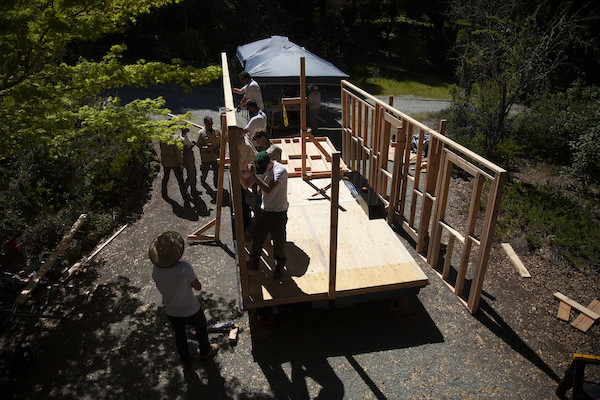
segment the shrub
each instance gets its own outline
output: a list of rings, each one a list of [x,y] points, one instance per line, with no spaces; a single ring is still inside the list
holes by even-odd
[[[536,248],[542,243],[544,237],[549,244],[559,248],[570,262],[576,266],[580,263],[590,263],[600,270],[600,225],[598,215],[594,215],[591,204],[584,207],[577,206],[567,199],[554,192],[552,188],[548,185],[537,187],[533,185],[516,181],[507,181],[504,187],[503,197],[498,222],[501,234],[511,236],[514,231],[524,231],[529,247]]]

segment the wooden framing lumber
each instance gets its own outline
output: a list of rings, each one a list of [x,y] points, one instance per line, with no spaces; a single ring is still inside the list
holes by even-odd
[[[227,140],[226,138],[228,130],[227,123],[227,116],[224,114],[221,115],[221,132],[222,132],[220,140],[220,155],[217,161],[219,166],[218,171],[216,209],[216,213],[215,218],[197,230],[187,236],[187,240],[199,240],[220,242],[220,228],[222,208],[223,198],[223,191],[224,171],[228,161],[225,156]],[[214,234],[212,235],[204,233],[214,226]]]
[[[506,176],[506,171],[500,169],[496,174],[490,188],[487,205],[486,214],[484,219],[481,237],[481,243],[478,250],[474,268],[474,274],[468,301],[469,310],[473,313],[477,312],[486,271],[488,263],[497,216],[499,210],[503,187]]]
[[[464,287],[465,280],[473,242],[474,242],[473,237],[478,216],[484,179],[483,174],[477,174],[475,178],[468,218],[464,242],[464,246],[458,271],[455,292],[456,295],[461,295]]]
[[[89,256],[85,260],[81,262],[77,262],[66,271],[60,279],[64,282],[69,280],[75,272],[88,263],[105,247],[122,232],[129,224],[125,224],[115,233],[108,239],[104,242]]]
[[[561,301],[559,304],[557,315],[558,318],[568,322],[570,318],[570,312],[572,308],[569,304],[566,303]]]
[[[330,223],[329,263],[329,277],[328,296],[330,300],[336,299],[336,287],[337,265],[338,237],[338,228],[339,184],[341,178],[340,165],[340,160],[341,156],[339,152],[334,152],[332,159],[331,194]]]
[[[36,288],[40,281],[53,266],[56,261],[71,241],[76,233],[85,221],[87,217],[87,214],[81,214],[68,232],[64,236],[41,268],[37,272],[35,276],[30,280],[25,288],[21,291],[19,296],[15,299],[14,305],[20,305],[24,303],[34,289]]]
[[[596,320],[582,313],[570,324],[574,327],[584,332],[586,332],[594,323]],[[596,313],[600,315],[600,300],[593,300],[588,306],[587,308]]]
[[[435,137],[430,137],[428,156],[428,172],[426,173],[424,189],[425,195],[422,201],[421,213],[419,230],[420,234],[417,242],[416,249],[419,254],[424,254],[426,245],[429,240],[429,226],[434,203],[434,199],[439,169],[439,164],[444,144]],[[446,120],[440,120],[439,133],[445,136],[446,126]]]
[[[597,312],[595,312],[588,308],[580,304],[561,293],[556,291],[553,296],[561,301],[576,309],[590,318],[596,321],[600,316]]]
[[[344,143],[344,160],[351,169],[359,168],[359,156],[367,166],[362,173],[379,197],[388,203],[387,217],[388,223],[398,223],[415,240],[417,252],[426,256],[429,265],[437,269],[441,243],[444,217],[448,205],[452,168],[461,169],[475,178],[464,235],[455,235],[448,252],[450,256],[456,239],[461,238],[463,243],[458,272],[458,280],[454,290],[457,295],[462,294],[467,268],[473,265],[473,281],[466,305],[473,314],[477,311],[491,246],[506,171],[498,166],[445,136],[445,121],[440,122],[439,133],[433,130],[394,108],[388,98],[388,104],[346,81],[342,81],[342,127]],[[484,184],[488,185],[486,209],[481,231],[476,238],[475,232],[482,202]],[[410,168],[411,152],[411,141],[413,133],[418,133],[417,152],[414,156],[416,164],[414,174]],[[422,163],[425,133],[430,137],[426,169],[421,168]],[[389,143],[391,126],[397,130],[397,139]],[[351,151],[352,146],[361,146],[360,153],[355,156]],[[446,279],[450,265],[445,259],[444,267]],[[477,245],[476,251],[472,251],[473,244]],[[389,161],[393,163],[392,169],[388,165]],[[426,183],[421,188],[423,177]],[[402,150],[396,148],[403,143]]]
[[[520,259],[512,247],[509,243],[501,243],[502,246],[514,267],[521,277],[522,278],[532,278],[529,272]]]

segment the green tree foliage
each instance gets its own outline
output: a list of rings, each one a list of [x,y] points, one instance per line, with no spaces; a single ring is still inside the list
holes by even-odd
[[[578,40],[583,20],[567,6],[554,8],[545,2],[529,3],[525,1],[500,2],[487,1],[453,2],[451,13],[459,28],[455,48],[459,61],[457,73],[462,91],[455,91],[454,106],[469,121],[470,135],[475,138],[482,152],[489,158],[498,158],[498,146],[507,139],[511,129],[507,122],[511,110],[518,101],[536,96],[548,84],[548,77],[566,62],[566,49]]]
[[[510,179],[505,185],[498,223],[501,232],[509,237],[516,232],[527,232],[526,238],[531,247],[537,247],[543,242],[557,249],[573,266],[580,267],[589,265],[600,271],[600,241],[596,240],[600,235],[600,226],[597,221],[597,213],[594,209],[596,205],[594,201],[590,201],[585,204],[576,204],[561,195],[560,190],[547,184],[543,185],[533,185]]]
[[[596,86],[584,86],[580,83],[576,83],[573,87],[564,92],[560,92],[553,94],[548,93],[538,99],[526,110],[516,117],[515,130],[522,144],[523,150],[530,158],[561,165],[567,176],[581,184],[584,190],[588,188],[590,184],[600,184],[600,88]]]
[[[566,92],[568,107],[560,113],[555,124],[549,127],[553,135],[562,135],[570,139],[568,143],[571,156],[571,163],[566,169],[567,173],[578,182],[582,184],[584,191],[591,184],[600,184],[600,87],[584,87],[576,86]]]
[[[123,62],[124,45],[114,45],[98,59],[87,59],[73,54],[72,48],[91,46],[108,34],[123,32],[131,22],[155,8],[178,2],[177,0],[33,1],[8,0],[0,4],[0,165],[0,240],[21,232],[38,250],[46,244],[53,245],[81,211],[92,214],[90,220],[107,229],[109,224],[101,221],[116,219],[132,208],[134,196],[122,195],[147,188],[152,156],[151,139],[167,140],[177,129],[169,119],[149,118],[149,114],[164,115],[168,112],[162,100],[139,100],[122,107],[117,98],[105,98],[104,94],[109,90],[127,85],[140,86],[173,82],[186,86],[202,85],[221,76],[220,67],[212,66],[200,69],[185,65],[179,59],[168,63],[140,60],[128,64]]]

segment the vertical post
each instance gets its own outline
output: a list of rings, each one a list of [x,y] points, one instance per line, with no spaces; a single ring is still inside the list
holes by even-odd
[[[411,199],[411,207],[410,211],[409,224],[411,228],[413,228],[415,219],[417,203],[417,198],[420,188],[419,190],[421,174],[422,156],[424,137],[424,130],[421,128],[419,131],[419,135],[416,160],[415,165],[415,170],[413,183],[413,187]],[[424,194],[424,190],[422,193]]]
[[[498,213],[500,205],[503,187],[506,176],[506,171],[496,172],[488,197],[488,201],[479,250],[475,265],[475,271],[468,301],[468,307],[472,314],[477,313],[482,288],[488,261]]]
[[[441,153],[444,146],[442,142],[435,136],[431,134],[428,152],[427,170],[425,177],[425,186],[423,194],[422,206],[420,216],[420,224],[418,232],[418,239],[416,249],[418,253],[423,254],[427,243],[429,239],[429,232],[428,227],[430,223],[436,187],[440,166]],[[439,133],[444,136],[446,128],[446,120],[440,120]]]
[[[391,140],[391,129],[392,125],[384,119],[384,116],[387,111],[385,108],[382,108],[383,133],[381,147],[380,160],[380,164],[379,168],[383,170],[387,171],[389,156],[389,151]],[[389,199],[387,195],[388,181],[388,176],[380,172],[379,176],[381,180],[379,187],[378,193],[385,199]],[[392,107],[394,98],[390,95],[388,98],[388,104]]]
[[[473,241],[472,236],[474,232],[479,214],[479,210],[483,185],[485,180],[482,174],[478,173],[475,178],[471,200],[466,231],[464,236],[465,240],[463,246],[463,251],[459,267],[455,285],[455,295],[461,295],[463,290]]]
[[[401,127],[397,128],[396,139],[397,144],[395,149],[394,158],[390,199],[390,202],[388,210],[388,224],[392,226],[394,219],[394,214],[400,200],[400,185],[405,186],[403,176],[402,178],[403,163],[402,159],[404,150],[406,125],[404,122]]]
[[[329,285],[328,296],[330,300],[336,299],[336,282],[337,260],[338,219],[339,194],[340,174],[340,155],[339,151],[332,152],[331,190],[330,227],[330,242],[329,265]]]
[[[400,195],[400,203],[399,214],[403,222],[405,220],[404,215],[406,204],[406,197],[407,193],[409,169],[410,165],[411,141],[412,125],[410,125],[404,118],[402,121],[403,125],[404,141],[404,153],[402,159],[402,180],[403,184]]]
[[[380,136],[381,118],[381,114],[382,108],[378,102],[375,106],[375,110],[373,116],[373,121],[372,126],[374,127],[372,132],[371,155],[369,162],[369,177],[367,178],[371,187],[375,190],[377,190],[378,169],[379,159]]]
[[[439,258],[439,254],[441,239],[441,231],[442,229],[439,222],[444,219],[446,210],[452,169],[453,165],[452,161],[448,160],[445,152],[442,152],[442,167],[441,165],[442,175],[436,193],[436,205],[433,217],[431,242],[429,246],[427,260],[429,265],[435,269]]]
[[[300,57],[300,104],[301,134],[301,155],[302,159],[301,166],[301,170],[302,178],[305,179],[307,178],[307,165],[306,134],[307,130],[306,123],[306,93],[305,70],[305,57]]]
[[[214,238],[216,242],[220,242],[220,230],[222,209],[224,180],[224,173],[226,162],[225,158],[226,156],[226,148],[227,142],[226,138],[227,132],[227,119],[225,114],[221,114],[221,128],[220,149],[220,153],[218,161],[218,182],[216,190],[217,190],[216,212]]]
[[[230,160],[230,181],[233,198],[234,220],[236,247],[242,294],[243,301],[249,293],[247,265],[247,261],[246,252],[244,246],[244,233],[242,205],[242,199],[240,177],[240,171],[238,145],[240,128],[234,127],[228,127],[228,136]]]
[[[357,136],[359,129],[357,126],[356,97],[355,99],[354,95],[351,99],[351,105],[350,109],[351,111],[350,116],[351,120],[350,124],[351,128],[350,134],[349,149],[350,168],[353,170],[356,170],[356,163],[357,165],[356,155],[354,149],[354,140]]]

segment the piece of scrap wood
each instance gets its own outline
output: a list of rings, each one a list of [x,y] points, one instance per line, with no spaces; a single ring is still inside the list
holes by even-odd
[[[582,313],[571,323],[572,326],[584,332],[585,332],[594,324],[595,320]],[[593,300],[588,306],[589,309],[596,313],[600,314],[600,300]]]
[[[600,318],[599,314],[580,304],[571,299],[560,292],[555,292],[554,296],[563,302],[578,310],[582,313],[586,315],[594,320]]]
[[[236,327],[230,330],[228,338],[230,342],[235,342],[237,339],[239,328],[237,325]]]
[[[64,236],[53,252],[48,258],[44,264],[37,272],[33,279],[29,281],[25,289],[21,291],[20,295],[16,298],[15,303],[17,305],[23,304],[30,294],[37,286],[39,282],[45,275],[53,265],[65,249],[81,226],[87,218],[87,214],[81,214],[69,231]]]
[[[90,261],[106,246],[124,230],[129,224],[124,224],[119,230],[103,243],[98,247],[96,249],[92,254],[83,261],[74,264],[64,273],[62,277],[62,281],[68,281],[72,275],[79,269],[85,265]]]
[[[570,317],[571,306],[566,303],[561,301],[559,304],[559,308],[558,310],[557,317],[565,321],[569,321]]]
[[[515,251],[509,243],[502,243],[502,246],[510,260],[513,264],[515,268],[522,278],[530,278],[531,276],[530,274],[519,258]]]

